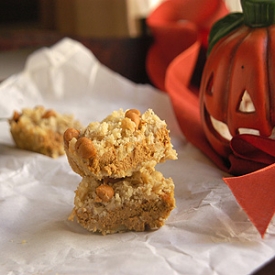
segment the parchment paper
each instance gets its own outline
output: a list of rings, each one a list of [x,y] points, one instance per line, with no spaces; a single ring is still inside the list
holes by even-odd
[[[156,231],[139,233],[131,232],[104,236],[88,232],[75,222],[69,222],[67,218],[73,207],[74,192],[81,178],[71,170],[65,156],[55,159],[15,148],[7,121],[0,122],[0,262],[0,274],[158,274],[193,274],[216,275],[248,274],[275,255],[275,223],[273,219],[263,240],[235,200],[229,189],[222,180],[224,173],[219,170],[199,151],[187,142],[180,132],[167,94],[159,91],[149,85],[138,85],[131,82],[100,64],[90,51],[77,42],[69,39],[64,39],[51,48],[43,48],[32,54],[28,59],[24,70],[19,74],[11,77],[0,85],[0,117],[10,117],[14,110],[41,105],[65,113],[73,114],[85,125],[92,121],[99,121],[115,109],[137,108],[143,111],[151,107],[163,119],[165,119],[171,132],[172,141],[179,157],[178,161],[169,161],[156,167],[167,177],[173,177],[175,184],[175,195],[177,207],[172,212],[164,227]]]

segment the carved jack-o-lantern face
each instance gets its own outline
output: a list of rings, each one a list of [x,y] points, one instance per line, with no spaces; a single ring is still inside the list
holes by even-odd
[[[205,66],[202,78],[200,92],[202,122],[206,136],[213,148],[222,156],[227,157],[230,153],[229,141],[233,136],[244,133],[247,133],[270,137],[275,124],[275,25],[271,25],[262,27],[253,27],[242,24],[216,42],[209,55]]]

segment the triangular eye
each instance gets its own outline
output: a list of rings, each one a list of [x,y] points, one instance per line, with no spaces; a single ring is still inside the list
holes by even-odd
[[[249,94],[247,91],[248,90],[245,90],[242,97],[241,101],[239,105],[239,111],[245,113],[250,113],[255,112],[255,107]]]

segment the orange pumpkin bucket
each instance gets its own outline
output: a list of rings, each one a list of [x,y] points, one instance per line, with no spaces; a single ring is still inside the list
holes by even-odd
[[[270,140],[264,140],[274,138],[273,130],[275,125],[275,54],[274,50],[275,44],[275,15],[274,11],[275,1],[264,1],[242,0],[243,13],[234,13],[230,14],[215,24],[210,34],[208,56],[202,77],[200,93],[201,117],[204,131],[208,140],[217,153],[227,159],[235,150],[239,157],[256,161],[264,165],[273,163],[275,159],[268,154],[274,146],[270,148]],[[260,151],[261,158],[256,158],[255,153],[259,146],[266,151]],[[250,149],[244,144],[250,144]],[[262,137],[258,139],[254,136]],[[266,145],[269,150],[265,150]]]

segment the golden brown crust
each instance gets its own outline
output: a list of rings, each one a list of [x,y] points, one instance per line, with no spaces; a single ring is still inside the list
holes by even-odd
[[[43,106],[38,106],[33,109],[27,108],[23,109],[21,114],[15,111],[13,117],[9,120],[11,134],[17,147],[21,149],[32,151],[46,155],[50,157],[55,158],[61,155],[64,155],[63,135],[65,130],[69,127],[78,128],[80,130],[81,124],[70,115],[62,115],[52,110],[46,110]]]

